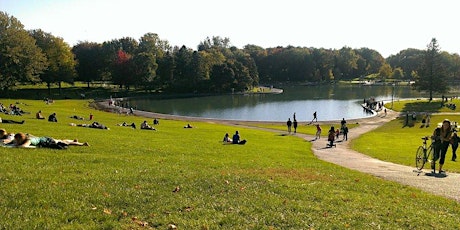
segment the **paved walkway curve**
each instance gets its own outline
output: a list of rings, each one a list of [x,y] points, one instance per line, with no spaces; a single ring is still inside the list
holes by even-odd
[[[315,141],[313,136],[304,134],[297,133],[296,136],[312,142],[312,149],[314,154],[320,159],[326,161],[348,168],[373,175],[388,180],[415,187],[430,193],[446,197],[454,200],[460,203],[460,174],[454,173],[447,173],[447,177],[435,174],[434,176],[429,172],[432,170],[425,170],[421,173],[415,172],[415,148],[414,151],[414,165],[413,167],[382,161],[368,156],[355,151],[350,148],[350,141],[365,133],[377,128],[382,125],[398,117],[399,113],[389,110],[386,116],[378,115],[373,117],[348,121],[349,122],[359,122],[359,126],[350,130],[348,136],[348,141],[338,142],[335,148],[326,148],[327,138],[322,138]],[[256,127],[247,125],[252,122],[245,122],[189,117],[161,114],[135,110],[134,115],[152,118],[161,118],[194,121],[204,121],[264,130],[273,132],[286,133],[286,131],[276,130]],[[100,102],[96,107],[107,111],[118,112],[119,108],[115,109],[106,105],[108,103]],[[126,113],[127,109],[122,109],[121,112]]]
[[[320,159],[326,161],[348,168],[367,173],[388,180],[394,181],[403,184],[418,188],[427,192],[446,197],[460,202],[460,174],[454,173],[447,173],[447,176],[432,174],[429,169],[425,169],[420,174],[415,171],[415,148],[414,151],[414,165],[413,167],[382,161],[368,156],[355,151],[350,148],[350,140],[357,138],[361,135],[374,129],[396,118],[400,113],[389,111],[386,116],[376,116],[372,118],[362,119],[359,126],[350,130],[348,137],[348,141],[337,143],[337,147],[333,148],[325,148],[327,139],[322,137],[319,141],[313,141],[312,149],[315,155]]]

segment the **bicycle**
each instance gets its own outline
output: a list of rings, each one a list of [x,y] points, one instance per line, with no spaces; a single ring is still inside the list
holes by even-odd
[[[423,168],[426,162],[431,162],[431,167],[434,171],[435,165],[435,158],[433,145],[431,143],[427,148],[427,140],[430,138],[426,136],[421,138],[423,141],[423,145],[419,146],[416,152],[416,159],[415,157],[416,168],[421,171]],[[431,155],[431,160],[430,158]]]

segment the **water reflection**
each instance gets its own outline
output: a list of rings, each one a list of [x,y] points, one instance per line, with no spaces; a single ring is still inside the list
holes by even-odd
[[[391,96],[393,91],[393,87],[389,86],[364,86],[342,85],[328,85],[324,86],[307,86],[285,87],[282,94],[231,95],[226,95],[173,99],[150,99],[146,98],[132,99],[128,102],[137,109],[169,114],[211,118],[239,120],[268,121],[286,121],[289,117],[290,119],[295,111],[299,122],[311,120],[313,112],[317,111],[319,120],[339,120],[343,118],[348,119],[366,117],[370,115],[364,111],[360,105],[365,98],[375,97],[378,100],[391,100]],[[406,86],[396,86],[394,89],[395,99],[400,98],[406,98],[423,97],[424,95]]]

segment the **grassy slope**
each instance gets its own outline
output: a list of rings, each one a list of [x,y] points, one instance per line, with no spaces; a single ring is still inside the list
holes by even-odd
[[[405,116],[386,124],[374,131],[362,135],[359,139],[352,141],[353,148],[358,151],[376,158],[383,160],[415,167],[415,153],[417,149],[422,143],[421,137],[426,136],[431,136],[438,123],[441,123],[444,119],[448,119],[453,122],[460,123],[460,114],[435,114],[431,116],[430,127],[425,127],[421,128],[422,124],[421,121],[423,116],[421,111],[425,111],[429,113],[437,112],[452,113],[458,110],[452,110],[445,107],[441,108],[439,101],[430,102],[421,100],[414,100],[410,101],[403,101],[393,104],[396,111],[418,111],[417,121],[413,122],[408,126],[405,126]],[[452,150],[450,146],[446,155],[445,169],[452,172],[460,172],[460,163],[450,161],[452,154]],[[451,103],[459,104],[460,100],[455,100]],[[373,146],[379,146],[377,149]],[[456,154],[460,154],[459,150]]]
[[[383,228],[387,229],[402,228],[407,229],[422,228],[449,229],[458,228],[460,206],[455,202],[428,194],[412,188],[383,180],[317,160],[311,152],[309,143],[293,136],[283,136],[261,131],[238,128],[243,138],[249,140],[245,146],[223,145],[219,142],[225,132],[234,133],[235,127],[206,123],[193,122],[195,129],[182,129],[188,121],[161,120],[157,131],[138,130],[114,125],[124,121],[139,124],[144,118],[105,113],[89,108],[87,101],[71,100],[59,100],[51,105],[45,105],[42,101],[19,100],[24,110],[34,113],[40,108],[45,115],[56,112],[60,122],[56,123],[33,119],[33,114],[21,117],[1,116],[5,119],[27,120],[24,125],[0,124],[10,132],[20,131],[59,138],[77,138],[90,143],[91,147],[79,147],[73,146],[66,150],[0,148],[0,206],[1,212],[0,229],[115,229],[140,228],[141,222],[147,222],[149,226],[164,229],[169,224],[174,224],[183,229],[268,229],[345,228],[358,229]],[[72,114],[88,117],[92,112],[96,120],[107,125],[112,130],[100,130],[69,126],[68,122],[80,122],[69,118]],[[4,105],[15,101],[2,99]],[[181,189],[177,192],[172,191],[177,187]]]

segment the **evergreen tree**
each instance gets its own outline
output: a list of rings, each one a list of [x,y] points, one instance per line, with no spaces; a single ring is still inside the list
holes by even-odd
[[[425,90],[429,91],[429,95],[430,102],[433,98],[433,92],[441,93],[445,93],[448,89],[448,85],[446,81],[446,69],[440,58],[440,49],[437,41],[434,37],[428,45],[427,49],[424,54],[423,64],[421,70],[419,71],[418,78],[415,85],[418,90]]]

